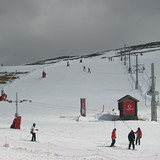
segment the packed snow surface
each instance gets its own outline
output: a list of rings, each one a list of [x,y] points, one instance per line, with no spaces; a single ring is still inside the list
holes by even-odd
[[[18,79],[0,86],[8,96],[7,99],[12,101],[12,103],[4,102],[0,102],[1,111],[0,118],[0,160],[15,160],[138,160],[160,160],[160,114],[158,96],[156,96],[158,117],[156,122],[151,120],[151,97],[146,94],[150,87],[151,67],[151,63],[155,64],[156,87],[156,91],[160,91],[160,74],[159,65],[160,55],[159,51],[138,56],[138,62],[144,65],[145,69],[143,73],[139,73],[139,89],[135,89],[135,74],[128,73],[128,60],[126,66],[119,56],[111,61],[103,56],[115,55],[114,50],[103,55],[90,58],[85,58],[81,64],[80,59],[70,60],[70,66],[67,67],[67,61],[61,61],[56,63],[43,65],[15,66],[4,66],[0,68],[0,72],[28,71],[29,73],[24,75],[20,75]],[[127,95],[130,95],[139,100],[138,105],[138,116],[139,120],[130,120],[126,121],[118,120],[119,115],[118,104],[117,100]],[[142,130],[143,134],[140,145],[135,146],[135,150],[128,150],[128,133],[132,130],[136,131],[139,126]],[[16,108],[16,92],[18,95],[18,113],[22,118],[21,129],[9,129],[15,116]],[[34,122],[38,128],[37,137],[37,142],[31,142],[30,128]],[[80,117],[80,98],[86,98],[86,117]],[[109,147],[111,140],[111,133],[113,128],[117,128],[117,132],[116,147]],[[131,56],[131,63],[135,66],[135,56]],[[47,74],[46,78],[42,78],[42,73],[43,69]],[[88,73],[88,68],[91,68],[91,73]],[[28,100],[21,103],[21,100]],[[85,65],[86,70],[82,70]]]

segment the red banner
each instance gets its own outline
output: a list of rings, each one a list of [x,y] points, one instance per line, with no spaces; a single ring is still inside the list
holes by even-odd
[[[127,114],[134,114],[135,112],[135,102],[133,101],[126,101],[124,105],[124,113]]]
[[[80,111],[81,115],[85,117],[86,115],[86,99],[85,98],[81,98],[81,107]]]

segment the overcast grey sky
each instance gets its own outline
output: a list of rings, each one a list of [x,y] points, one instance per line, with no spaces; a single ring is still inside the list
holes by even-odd
[[[30,62],[34,62],[45,59],[53,58],[58,56],[71,55],[81,55],[123,47],[125,43],[127,46],[155,41],[160,41],[160,0],[0,0],[0,64],[9,65],[18,65]]]

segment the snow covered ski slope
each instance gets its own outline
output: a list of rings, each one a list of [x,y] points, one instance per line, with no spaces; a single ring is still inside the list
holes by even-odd
[[[160,146],[159,142],[160,124],[160,114],[158,105],[158,122],[150,121],[151,117],[150,99],[149,95],[145,100],[145,94],[148,90],[151,71],[150,72],[151,63],[155,63],[156,86],[156,90],[160,91],[160,75],[159,66],[160,52],[147,53],[139,57],[139,63],[144,64],[145,68],[144,73],[139,74],[139,80],[140,90],[135,90],[135,75],[130,75],[127,70],[128,60],[126,67],[119,57],[115,58],[111,61],[102,57],[107,57],[115,54],[114,50],[103,55],[89,58],[84,58],[81,64],[80,59],[70,60],[70,66],[67,67],[67,61],[61,61],[57,63],[40,65],[18,66],[4,66],[0,68],[1,72],[27,71],[28,73],[24,75],[19,75],[19,79],[0,86],[8,96],[7,98],[14,101],[11,103],[0,101],[1,112],[0,117],[0,159],[25,160],[85,160],[83,159],[92,160],[151,160],[160,160]],[[126,95],[130,95],[139,100],[138,105],[138,116],[140,120],[134,121],[124,121],[118,120],[114,121],[115,116],[119,115],[117,100]],[[142,129],[143,135],[140,146],[136,146],[136,150],[128,150],[128,134],[132,128],[135,132],[139,126]],[[18,93],[18,100],[28,100],[22,103],[18,103],[18,112],[22,119],[21,130],[10,129],[16,110],[16,102],[15,104],[16,93]],[[86,98],[86,106],[87,110],[86,117],[79,117],[80,113],[80,98]],[[33,123],[36,123],[38,129],[37,136],[37,142],[31,142],[30,129]],[[117,129],[116,147],[104,147],[110,145],[111,141],[111,132],[115,126]],[[42,78],[42,71],[46,72],[46,78]],[[135,62],[135,57],[132,55],[132,66]],[[90,67],[91,73],[87,72]],[[85,65],[86,70],[82,70]]]

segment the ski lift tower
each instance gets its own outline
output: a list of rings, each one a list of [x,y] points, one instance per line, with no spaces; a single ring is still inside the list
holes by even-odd
[[[157,108],[156,95],[159,95],[159,92],[157,91],[155,91],[155,79],[156,79],[154,71],[154,63],[152,63],[151,66],[151,85],[150,90],[146,93],[151,96],[151,121],[157,121]]]
[[[136,58],[136,65],[130,67],[131,74],[132,73],[136,73],[136,80],[135,85],[135,89],[138,89],[139,85],[139,73],[143,73],[143,72],[145,69],[144,64],[138,64],[138,54],[135,54]]]

